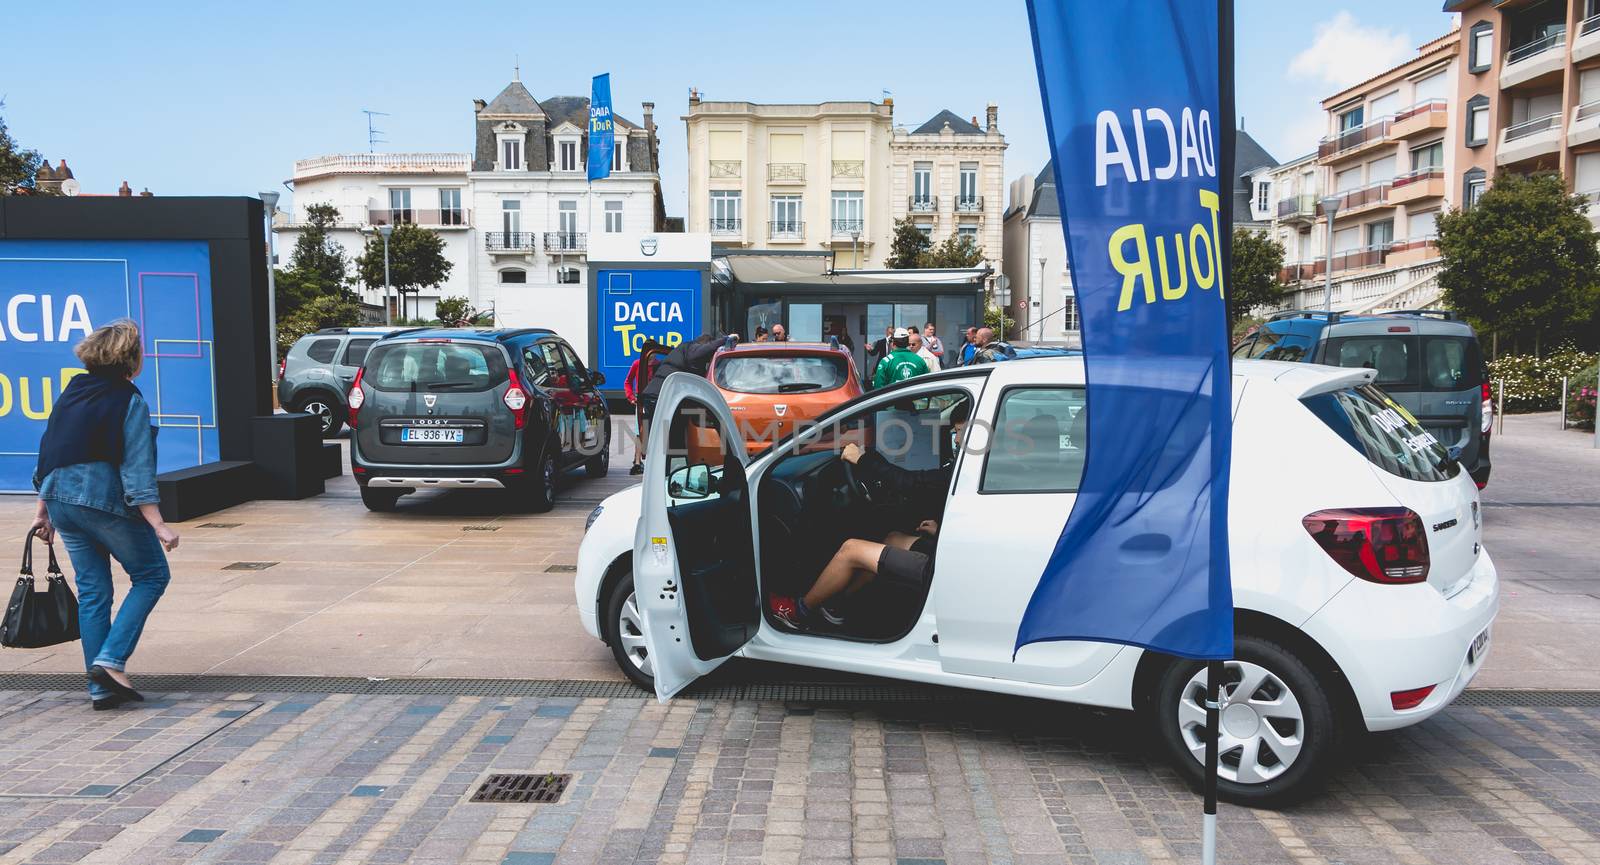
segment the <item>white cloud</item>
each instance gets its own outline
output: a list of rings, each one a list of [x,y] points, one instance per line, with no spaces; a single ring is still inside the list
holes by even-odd
[[[1312,43],[1292,58],[1287,69],[1288,77],[1321,82],[1328,86],[1331,93],[1366,79],[1405,60],[1412,53],[1414,46],[1408,35],[1377,26],[1362,26],[1349,11],[1340,11],[1331,19],[1317,25]]]

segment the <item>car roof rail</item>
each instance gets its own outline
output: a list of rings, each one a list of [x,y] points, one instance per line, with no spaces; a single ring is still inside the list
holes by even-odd
[[[334,327],[327,327],[316,330],[313,335],[326,335],[345,334],[349,332],[350,328],[343,326],[336,326]]]
[[[497,339],[511,339],[523,336],[538,334],[554,334],[553,329],[538,327],[522,328],[508,329],[496,334]]]
[[[1303,319],[1326,318],[1329,323],[1337,323],[1341,318],[1343,313],[1339,311],[1332,311],[1297,309],[1285,310],[1274,313],[1268,318],[1269,322],[1298,318]]]
[[[381,338],[385,339],[404,336],[436,329],[436,328],[424,326],[416,326],[418,327],[401,328],[387,334]]]
[[[1457,315],[1453,310],[1439,309],[1409,309],[1407,310],[1393,310],[1385,315],[1401,315],[1421,317],[1436,317],[1442,320],[1449,321],[1459,320]]]
[[[723,344],[721,348],[723,350],[732,350],[738,343],[737,335],[729,334],[724,337]]]
[[[829,347],[833,350],[841,350],[841,347],[839,339],[837,335],[829,335]]]

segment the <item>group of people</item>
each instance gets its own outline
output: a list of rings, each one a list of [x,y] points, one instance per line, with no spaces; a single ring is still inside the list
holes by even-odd
[[[948,363],[944,344],[938,336],[934,322],[928,322],[923,328],[886,326],[883,338],[874,342],[867,350],[868,359],[879,358],[873,367],[872,386],[878,388],[950,366],[965,366],[982,360],[982,352],[995,341],[995,333],[990,327],[967,327],[964,343],[954,364]]]

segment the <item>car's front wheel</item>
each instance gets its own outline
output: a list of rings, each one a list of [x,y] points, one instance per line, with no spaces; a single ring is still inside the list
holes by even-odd
[[[317,394],[307,398],[298,404],[296,411],[310,414],[317,418],[320,426],[321,435],[325,438],[330,439],[336,437],[341,430],[343,425],[333,401],[326,397]]]
[[[616,582],[607,596],[602,619],[602,634],[623,674],[639,688],[654,692],[653,667],[645,642],[642,616],[638,607],[631,571]]]
[[[1235,658],[1225,662],[1219,722],[1219,796],[1249,806],[1276,807],[1311,794],[1330,765],[1339,733],[1330,689],[1299,658],[1277,643],[1260,637],[1241,635],[1235,639]],[[1197,785],[1203,781],[1206,736],[1206,664],[1198,661],[1180,661],[1169,666],[1159,680],[1158,693],[1151,707],[1158,737],[1181,771]]]

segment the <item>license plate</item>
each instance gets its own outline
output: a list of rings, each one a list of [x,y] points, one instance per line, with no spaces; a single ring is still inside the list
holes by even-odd
[[[401,442],[432,443],[463,443],[464,431],[460,429],[444,428],[436,428],[402,427]]]
[[[1481,656],[1489,641],[1489,630],[1487,628],[1477,636],[1469,648],[1468,657],[1468,663],[1476,663]]]

